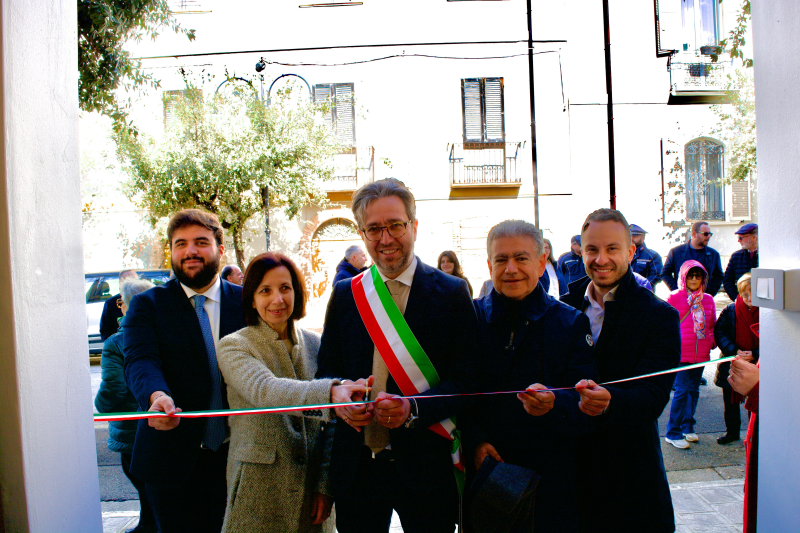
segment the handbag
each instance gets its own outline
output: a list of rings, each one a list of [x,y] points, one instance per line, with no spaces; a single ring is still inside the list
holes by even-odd
[[[504,533],[533,531],[533,525],[535,494],[540,477],[535,471],[516,465],[501,463],[487,455],[470,487],[470,522],[475,533]]]

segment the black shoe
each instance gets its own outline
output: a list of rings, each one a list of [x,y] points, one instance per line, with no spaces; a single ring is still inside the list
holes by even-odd
[[[737,435],[731,435],[727,434],[717,438],[717,440],[718,444],[722,445],[726,445],[736,441],[740,440],[740,437]]]
[[[707,385],[707,381],[706,378],[702,377],[701,377],[700,381],[700,385],[704,385],[703,386]]]

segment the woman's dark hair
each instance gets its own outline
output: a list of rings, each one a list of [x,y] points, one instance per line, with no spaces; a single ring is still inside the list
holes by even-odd
[[[550,262],[554,269],[557,268],[557,262],[554,258],[553,252],[553,248],[550,240],[545,238],[544,237],[543,242],[547,244],[550,250],[549,254],[546,261]]]
[[[447,250],[442,252],[439,256],[437,260],[437,269],[442,270],[441,266],[442,258],[447,257],[454,265],[454,267],[452,275],[461,279],[465,279],[458,259],[455,252]]]
[[[293,311],[288,321],[290,327],[292,322],[305,316],[305,308],[307,297],[303,275],[294,262],[283,254],[275,252],[268,252],[259,255],[252,259],[246,269],[243,285],[242,303],[245,322],[251,326],[257,325],[262,321],[258,312],[253,306],[255,294],[266,273],[275,268],[283,266],[289,271],[295,296],[294,300]]]

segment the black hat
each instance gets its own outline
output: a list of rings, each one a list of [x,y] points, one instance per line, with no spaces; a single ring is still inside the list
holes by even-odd
[[[533,531],[533,508],[535,493],[540,477],[532,470],[520,466],[499,462],[487,455],[470,487],[471,503],[471,522],[476,533],[496,533],[514,531]]]
[[[630,224],[630,231],[632,235],[641,234],[643,235],[647,233],[646,231],[639,226],[635,224]]]

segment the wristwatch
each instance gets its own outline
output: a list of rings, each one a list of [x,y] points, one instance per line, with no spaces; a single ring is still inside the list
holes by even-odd
[[[409,398],[410,404],[410,411],[409,416],[404,424],[405,428],[410,429],[414,428],[417,424],[419,419],[418,414],[418,408],[416,400],[413,398]]]

